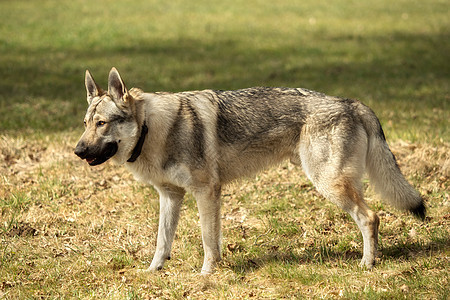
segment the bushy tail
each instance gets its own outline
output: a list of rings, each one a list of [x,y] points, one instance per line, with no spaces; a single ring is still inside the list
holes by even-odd
[[[374,187],[376,192],[381,195],[382,199],[396,208],[404,210],[408,210],[416,216],[424,220],[426,211],[423,199],[420,195],[405,178],[401,172],[394,156],[390,150],[385,138],[384,134],[378,119],[375,115],[369,108],[365,106],[361,108],[363,122],[369,137],[366,167],[371,183]]]

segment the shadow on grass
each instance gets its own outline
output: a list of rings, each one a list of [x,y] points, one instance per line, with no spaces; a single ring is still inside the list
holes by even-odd
[[[0,67],[2,78],[0,82],[0,112],[3,116],[0,122],[1,131],[18,130],[29,128],[52,132],[77,127],[85,111],[84,70],[91,69],[96,79],[102,86],[106,86],[107,74],[112,66],[118,67],[129,87],[136,86],[148,91],[175,91],[195,89],[233,89],[259,85],[303,87],[354,98],[375,97],[387,102],[396,99],[420,103],[423,99],[409,96],[414,92],[401,93],[388,88],[401,86],[405,89],[414,89],[422,85],[432,86],[448,80],[448,71],[444,67],[449,57],[449,43],[442,43],[448,35],[409,35],[399,33],[393,36],[376,36],[358,37],[352,36],[318,37],[316,41],[308,43],[300,39],[289,46],[270,49],[262,49],[242,39],[181,39],[162,41],[133,40],[122,43],[112,41],[112,48],[77,48],[59,49],[50,47],[35,49],[3,49]],[[445,97],[427,100],[444,106]]]
[[[340,265],[344,262],[355,261],[359,262],[362,257],[362,248],[360,252],[351,250],[345,251],[337,251],[325,246],[310,246],[304,250],[304,254],[298,255],[291,250],[287,252],[275,251],[268,250],[266,254],[250,258],[242,259],[239,256],[235,261],[230,263],[229,267],[236,273],[245,273],[254,271],[272,263],[293,265],[308,264],[319,264],[330,263],[334,265]],[[417,257],[428,257],[433,254],[439,253],[444,251],[450,247],[450,237],[443,237],[428,243],[404,243],[382,248],[380,252],[382,256],[381,260],[393,259],[397,259],[401,258],[405,260],[414,259]]]
[[[450,237],[444,237],[440,238],[437,238],[433,241],[426,243],[419,243],[421,242],[413,243],[404,243],[404,242],[389,246],[380,250],[384,257],[397,259],[398,258],[407,258],[405,259],[413,258],[419,256],[429,256],[436,252],[440,252],[450,247]]]

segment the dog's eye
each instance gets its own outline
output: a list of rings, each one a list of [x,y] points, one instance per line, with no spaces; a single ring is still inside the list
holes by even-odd
[[[97,123],[97,127],[100,127],[106,124],[106,122],[104,121],[98,121]]]
[[[88,126],[87,125],[87,122],[85,121],[83,121],[84,127]]]

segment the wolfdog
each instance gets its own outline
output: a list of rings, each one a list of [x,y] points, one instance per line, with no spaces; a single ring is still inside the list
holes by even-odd
[[[84,120],[85,130],[75,149],[75,154],[93,166],[101,164],[110,159],[118,164],[124,164],[134,175],[137,180],[153,185],[160,195],[160,211],[156,250],[148,270],[159,270],[169,258],[179,217],[182,200],[187,191],[195,197],[199,211],[204,251],[202,273],[211,273],[221,258],[221,208],[220,193],[223,185],[243,176],[248,176],[262,169],[289,159],[293,164],[302,166],[307,176],[321,194],[346,211],[355,221],[363,235],[363,254],[361,265],[372,269],[375,262],[378,239],[379,218],[364,202],[361,178],[366,170],[375,189],[387,203],[398,209],[408,210],[424,220],[426,209],[422,198],[403,176],[389,148],[379,121],[372,110],[359,101],[334,97],[302,88],[276,88],[258,87],[231,91],[209,90],[173,93],[145,93],[136,87],[128,90],[117,70],[113,67],[109,74],[107,91],[103,91],[95,82],[90,72],[86,71],[85,82],[88,106]]]

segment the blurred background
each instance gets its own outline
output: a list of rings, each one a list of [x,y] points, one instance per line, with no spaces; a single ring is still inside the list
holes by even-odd
[[[0,1],[0,133],[28,134],[38,132],[46,134],[74,129],[81,133],[81,119],[86,108],[84,82],[84,71],[89,68],[99,84],[105,87],[108,73],[112,66],[118,67],[128,87],[139,87],[147,91],[179,91],[197,89],[234,89],[255,86],[280,86],[308,88],[343,97],[356,98],[371,106],[380,117],[388,136],[414,141],[421,140],[437,143],[443,138],[448,140],[447,124],[448,114],[450,66],[449,11],[448,1],[435,0],[365,1],[302,1],[282,0],[278,1],[232,0],[159,1],[155,0],[94,1],[86,0],[60,1],[47,0],[19,1]]]

